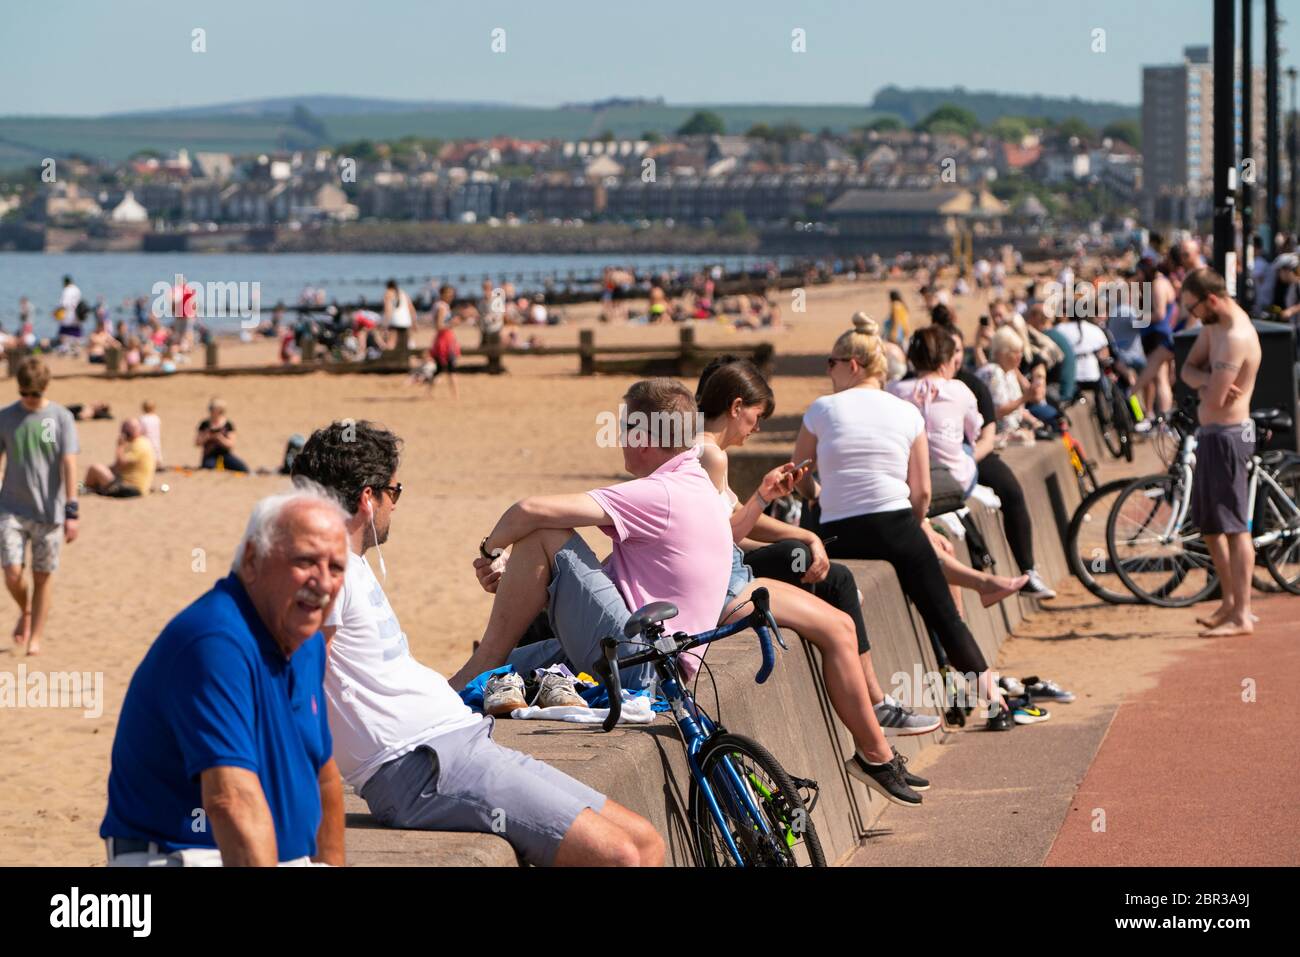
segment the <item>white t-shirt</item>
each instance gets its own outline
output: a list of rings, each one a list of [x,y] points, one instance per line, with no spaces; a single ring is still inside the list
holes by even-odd
[[[329,724],[334,743],[334,755],[343,778],[358,791],[380,766],[441,735],[476,723],[483,719],[466,705],[443,676],[413,659],[403,631],[377,579],[363,557],[350,553],[345,580],[325,625],[338,628],[329,646],[325,683]]]
[[[411,328],[412,322],[412,306],[409,296],[399,291],[396,298],[390,321],[390,326],[395,329]]]
[[[64,324],[76,322],[76,311],[81,301],[82,296],[79,287],[74,283],[64,287],[61,294],[60,303],[64,311]]]
[[[817,439],[817,467],[821,488],[821,521],[825,523],[860,515],[909,509],[908,464],[913,443],[925,430],[924,420],[914,404],[878,389],[852,388],[815,400],[804,415],[803,424]]]
[[[1094,383],[1100,380],[1101,376],[1100,362],[1095,354],[1109,345],[1104,331],[1095,324],[1085,320],[1076,319],[1059,323],[1056,327],[1073,347],[1076,359],[1076,381],[1080,383]]]

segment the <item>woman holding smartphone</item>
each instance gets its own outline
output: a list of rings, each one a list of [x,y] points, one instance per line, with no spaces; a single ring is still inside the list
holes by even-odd
[[[826,579],[831,565],[819,538],[762,514],[771,499],[788,493],[805,471],[788,462],[767,474],[756,492],[743,504],[728,486],[726,448],[740,446],[774,410],[772,390],[751,362],[727,357],[711,363],[702,376],[696,399],[704,419],[704,429],[698,437],[701,462],[719,492],[720,504],[730,516],[734,541],[732,574],[721,623],[740,617],[752,591],[761,586],[769,591],[773,616],[778,625],[794,630],[821,651],[823,675],[833,709],[855,739],[855,755],[845,763],[849,773],[893,803],[916,807],[922,800],[915,790],[928,788],[928,781],[906,771],[903,758],[889,745],[882,730],[858,653],[858,637],[852,617],[797,585],[775,578],[755,577],[739,545],[797,537],[808,549],[811,563],[805,576],[811,581]],[[938,729],[936,720],[917,718],[925,726],[911,733]]]

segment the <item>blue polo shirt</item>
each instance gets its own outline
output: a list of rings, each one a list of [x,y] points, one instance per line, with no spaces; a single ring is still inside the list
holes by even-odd
[[[128,687],[113,743],[107,810],[100,836],[155,841],[165,850],[217,847],[212,828],[202,810],[200,773],[217,765],[244,768],[257,773],[274,822],[279,861],[313,855],[322,814],[317,775],[332,753],[323,686],[326,645],[318,632],[287,659],[267,631],[241,582],[232,573],[171,620],[150,648]]]

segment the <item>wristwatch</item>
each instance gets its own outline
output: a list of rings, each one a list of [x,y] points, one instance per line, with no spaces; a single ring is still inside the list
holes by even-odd
[[[485,547],[487,541],[490,536],[484,536],[479,545],[480,554],[486,559],[490,561],[494,560],[496,556],[488,552]]]

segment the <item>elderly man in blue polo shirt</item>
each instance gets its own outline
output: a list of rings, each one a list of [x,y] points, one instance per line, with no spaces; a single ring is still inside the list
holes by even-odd
[[[319,488],[298,488],[257,502],[238,548],[231,573],[172,620],[151,647],[128,687],[113,746],[107,812],[99,833],[107,840],[110,866],[211,866],[344,863],[342,785],[332,754],[323,687],[326,648],[320,630],[343,582],[349,559],[342,507]]]

